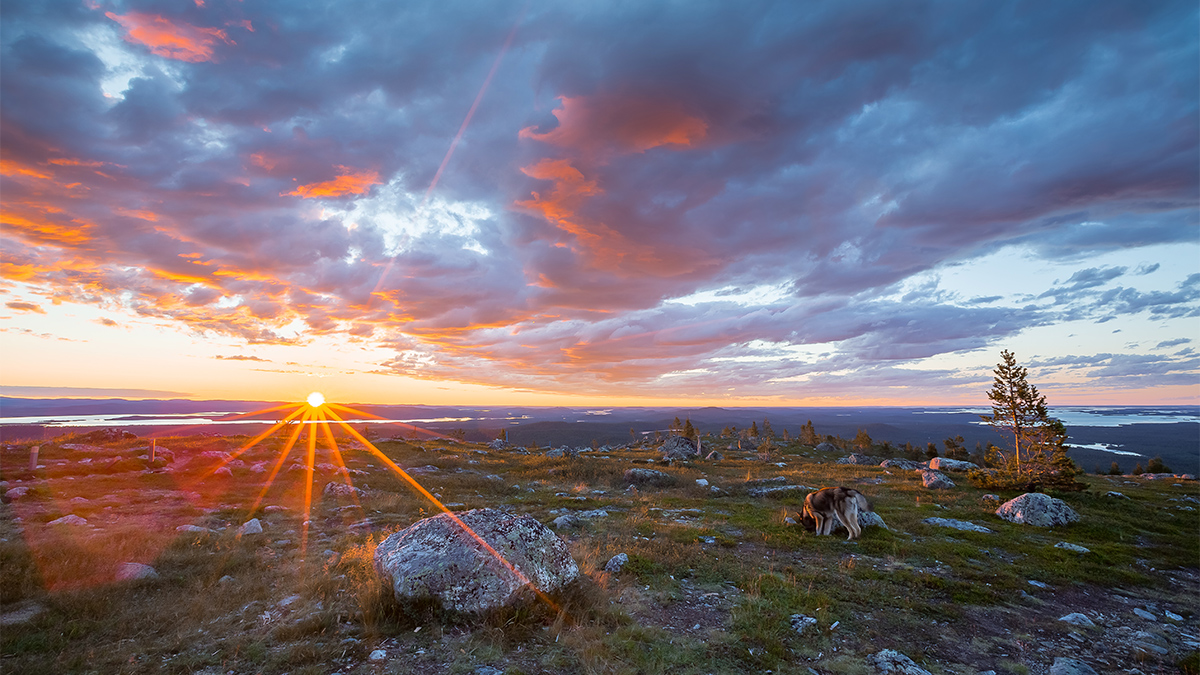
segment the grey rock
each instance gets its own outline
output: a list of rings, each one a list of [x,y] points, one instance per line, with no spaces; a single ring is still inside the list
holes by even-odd
[[[709,486],[709,482],[708,480],[703,478],[700,478],[695,481],[698,486],[705,487]]]
[[[30,622],[45,611],[45,607],[37,603],[33,603],[12,611],[6,612],[0,615],[0,626],[14,626]]]
[[[158,578],[158,574],[152,566],[133,562],[127,562],[121,564],[118,568],[115,577],[117,581],[141,580]]]
[[[374,555],[375,568],[391,587],[397,600],[403,603],[425,600],[437,602],[446,610],[462,614],[476,614],[520,603],[531,596],[526,591],[529,584],[542,592],[553,593],[576,579],[580,573],[565,542],[534,518],[492,509],[478,509],[458,514],[458,522],[446,513],[419,521],[408,528],[390,536],[377,546]],[[499,560],[478,541],[487,543],[504,561]],[[472,536],[463,530],[464,525],[478,537]]]
[[[387,656],[386,650],[379,649],[371,652],[369,656],[369,660],[374,662],[383,661]]]
[[[940,472],[931,470],[923,470],[921,473],[923,486],[929,489],[947,489],[955,487],[955,483],[944,474]]]
[[[987,502],[1001,502],[1001,498],[997,495],[988,493],[990,494],[985,494],[980,497],[980,501]]]
[[[554,519],[553,523],[553,527],[557,530],[577,528],[583,526],[583,521],[577,517],[571,514],[564,514]]]
[[[821,452],[837,452],[839,449],[831,443],[826,442],[822,442],[815,447],[815,450]]]
[[[72,514],[50,521],[47,525],[65,525],[84,526],[88,525],[88,521],[82,517]]]
[[[930,672],[920,667],[907,656],[894,650],[886,649],[866,657],[867,663],[874,667],[876,671],[882,675],[932,675]]]
[[[263,529],[262,524],[258,518],[253,518],[242,525],[239,529],[239,535],[246,535],[263,534]]]
[[[717,451],[714,450],[705,455],[704,459],[708,461],[720,461],[724,459],[724,455]]]
[[[862,465],[869,465],[873,466],[879,464],[879,458],[870,456],[863,454],[853,453],[845,457],[837,459],[837,464]]]
[[[798,633],[802,633],[808,628],[814,626],[818,623],[817,619],[800,614],[793,614],[790,618],[791,629]]]
[[[860,528],[873,527],[880,527],[886,530],[890,530],[883,518],[873,511],[858,511],[858,521]],[[831,533],[835,533],[841,531],[845,531],[845,528],[840,521],[835,518]]]
[[[1067,542],[1058,542],[1054,547],[1081,554],[1090,553],[1091,551],[1085,547]]]
[[[547,451],[543,456],[553,458],[572,457],[578,457],[580,453],[577,449],[565,446]]]
[[[1081,613],[1073,613],[1060,617],[1059,621],[1079,626],[1088,627],[1095,627],[1095,623],[1087,616]]]
[[[928,468],[932,470],[947,471],[958,471],[963,472],[974,469],[980,468],[977,465],[971,462],[941,457],[930,458]]]
[[[811,487],[802,485],[783,485],[779,486],[753,488],[747,491],[748,495],[754,497],[767,497],[778,498],[790,496],[800,493],[808,493],[815,489]]]
[[[1041,493],[1026,493],[1004,503],[997,509],[996,514],[1003,519],[1014,523],[1045,527],[1059,526],[1078,521],[1080,516],[1063,501]]]
[[[1183,617],[1168,610],[1164,610],[1164,614],[1167,619],[1174,621],[1182,621]]]
[[[175,528],[177,532],[200,534],[215,534],[217,530],[189,524],[187,525],[182,525]]]
[[[884,468],[889,468],[907,471],[918,470],[925,468],[923,463],[911,460],[894,458],[885,460],[879,464]]]
[[[702,452],[697,448],[697,444],[691,440],[680,436],[672,436],[668,437],[664,443],[659,449],[664,459],[679,460],[693,459],[699,457]]]
[[[609,573],[615,574],[620,572],[624,565],[628,563],[628,555],[625,553],[619,553],[610,558],[609,560],[605,565],[604,570]]]
[[[1140,608],[1134,608],[1133,613],[1140,618],[1150,621],[1155,621],[1158,619],[1155,615]]]
[[[1105,497],[1112,498],[1129,500],[1130,498],[1126,495],[1122,493],[1114,491],[1109,491],[1105,493]]]
[[[939,527],[945,527],[965,531],[970,531],[984,533],[992,533],[993,531],[988,528],[966,521],[933,517],[927,518],[922,521],[927,524]]]
[[[346,483],[342,482],[331,481],[325,485],[322,492],[324,496],[347,497],[358,497],[362,495],[362,490]]]
[[[1131,644],[1135,652],[1142,655],[1165,656],[1169,653],[1169,646],[1167,642],[1163,637],[1144,631],[1138,631],[1133,636],[1131,640]]]
[[[658,470],[637,468],[632,468],[625,471],[623,477],[625,482],[635,485],[658,487],[666,487],[674,484],[676,480],[672,475]]]
[[[477,668],[473,671],[472,675],[504,675],[504,671],[492,666],[484,665]]]
[[[1040,589],[1050,589],[1051,587],[1050,585],[1043,582],[1038,581],[1034,580],[1028,580],[1028,583],[1033,586]]]
[[[24,498],[29,493],[30,489],[29,487],[22,486],[20,487],[14,487],[7,490],[4,494],[5,500],[10,501],[18,500]]]
[[[1065,657],[1057,657],[1049,670],[1049,675],[1097,675],[1097,672],[1085,662],[1076,659]]]

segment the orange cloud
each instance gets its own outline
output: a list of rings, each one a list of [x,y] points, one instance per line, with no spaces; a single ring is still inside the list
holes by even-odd
[[[165,17],[159,15],[131,12],[125,15],[119,15],[112,12],[106,12],[106,16],[120,24],[126,31],[126,41],[148,47],[152,53],[164,57],[189,62],[212,61],[214,47],[218,40],[231,44],[235,44],[222,29],[193,26],[185,23],[176,23]]]
[[[532,127],[521,130],[519,137],[545,142],[561,147],[577,149],[594,155],[615,152],[619,154],[642,152],[660,146],[693,147],[707,138],[708,124],[698,117],[689,114],[680,103],[651,97],[619,96],[595,96],[591,97],[561,97],[562,106],[552,112],[560,123],[556,128],[545,133],[539,133]]]
[[[373,185],[380,184],[379,175],[377,171],[357,171],[351,168],[343,166],[337,166],[339,174],[335,179],[300,186],[286,195],[306,198],[337,197],[366,194]]]
[[[24,214],[14,212],[7,208],[0,212],[0,223],[10,228],[18,236],[31,242],[74,245],[86,243],[91,239],[90,233],[94,226],[84,221],[73,219],[67,222],[55,222],[50,214],[58,213],[62,209],[46,206],[40,208],[27,204],[42,213],[28,212]]]
[[[0,159],[0,175],[12,177],[25,176],[47,180],[52,176],[40,170],[12,159]]]
[[[39,305],[32,303],[20,301],[11,301],[6,303],[6,307],[14,310],[21,311],[32,312],[42,314],[46,313],[44,309]]]

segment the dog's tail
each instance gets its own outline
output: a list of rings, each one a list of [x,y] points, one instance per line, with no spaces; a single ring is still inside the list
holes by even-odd
[[[856,491],[854,497],[859,510],[869,512],[873,511],[871,504],[863,494]]]

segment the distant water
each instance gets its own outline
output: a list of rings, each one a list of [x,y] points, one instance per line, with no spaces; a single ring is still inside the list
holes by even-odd
[[[1060,420],[1067,426],[1115,427],[1136,424],[1165,424],[1187,422],[1200,422],[1200,408],[1189,406],[1185,407],[1156,408],[1136,407],[1054,407],[1049,409],[1049,415]],[[991,408],[980,407],[978,408],[942,409],[921,410],[922,414],[964,413],[979,415],[991,415]],[[977,424],[986,424],[981,421]]]
[[[53,415],[18,417],[0,417],[0,425],[39,425],[53,428],[118,426],[123,427],[148,426],[210,426],[255,424],[270,425],[278,422],[279,418],[253,418],[243,417],[244,413],[222,412],[138,415],[120,414],[76,415]],[[380,424],[401,423],[406,424],[463,422],[479,419],[472,417],[447,417],[400,419],[380,419],[346,417],[345,422],[357,424]],[[316,424],[316,421],[309,421],[308,424]]]

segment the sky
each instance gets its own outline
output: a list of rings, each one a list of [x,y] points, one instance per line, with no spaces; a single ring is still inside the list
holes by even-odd
[[[487,405],[980,405],[1003,349],[1012,350],[1051,405],[1200,405],[1200,58],[1196,2],[555,2],[183,0],[5,0],[0,6],[0,395],[299,400],[316,390],[339,402]]]

